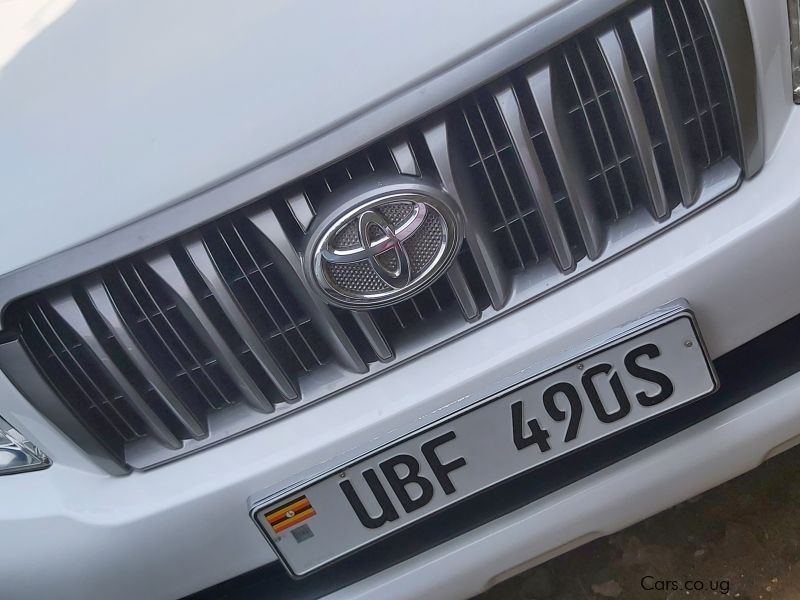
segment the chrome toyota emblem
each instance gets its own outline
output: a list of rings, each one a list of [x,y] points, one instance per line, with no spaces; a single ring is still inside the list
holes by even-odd
[[[316,230],[307,264],[311,266],[309,275],[327,302],[350,309],[368,309],[395,303],[407,298],[429,285],[445,271],[455,257],[460,241],[460,222],[450,200],[439,190],[419,186],[414,190],[369,194],[330,217]]]

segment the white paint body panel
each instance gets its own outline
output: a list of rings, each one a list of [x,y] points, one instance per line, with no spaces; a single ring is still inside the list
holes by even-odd
[[[522,370],[680,296],[693,306],[712,356],[719,356],[800,312],[800,171],[797,167],[800,114],[790,101],[784,0],[749,0],[763,97],[768,162],[761,173],[735,193],[627,255],[524,308],[439,349],[281,421],[150,472],[115,478],[103,473],[33,409],[0,373],[0,411],[53,457],[54,465],[45,471],[0,478],[0,533],[13,544],[0,544],[1,592],[13,598],[177,598],[275,560],[247,513],[247,496],[335,458],[391,430],[402,436],[420,418],[450,404],[497,391]],[[8,272],[138,218],[314,135],[471,53],[562,3],[513,1],[466,5],[462,2],[348,3],[345,8],[321,1],[251,2],[236,9],[207,0],[175,3],[77,0],[12,56],[0,51],[0,176],[4,218],[0,220],[0,272]],[[463,598],[484,588],[497,574],[573,541],[609,533],[758,465],[772,449],[800,433],[800,378],[795,376],[690,429],[515,512],[335,594],[337,598]],[[414,44],[386,43],[413,23]]]

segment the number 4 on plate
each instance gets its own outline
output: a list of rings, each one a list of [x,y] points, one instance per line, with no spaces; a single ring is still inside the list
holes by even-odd
[[[549,432],[541,427],[536,418],[531,419],[525,425],[523,413],[523,404],[520,400],[511,405],[513,440],[517,450],[521,450],[535,444],[541,452],[545,452],[549,450],[550,446],[547,440],[550,436]],[[525,426],[527,426],[528,432],[523,431]]]

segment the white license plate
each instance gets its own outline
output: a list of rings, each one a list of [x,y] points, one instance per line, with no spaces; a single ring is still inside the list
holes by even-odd
[[[347,465],[319,477],[277,499],[271,498],[251,511],[252,516],[290,572],[301,577],[452,504],[581,447],[715,391],[718,384],[690,311],[686,307],[614,337],[614,341],[469,407]]]

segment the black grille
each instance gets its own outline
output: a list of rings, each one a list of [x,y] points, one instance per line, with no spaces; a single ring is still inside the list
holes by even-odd
[[[118,462],[144,468],[232,435],[326,396],[468,330],[559,285],[564,280],[659,231],[663,223],[680,218],[707,198],[704,180],[738,182],[741,173],[736,122],[717,41],[701,0],[636,2],[420,121],[209,224],[64,284],[16,301],[6,312],[4,326],[18,331],[33,362],[75,416]],[[435,283],[399,304],[371,311],[352,312],[325,305],[304,279],[301,255],[317,214],[335,209],[356,189],[401,177],[440,186],[465,213],[466,234],[452,268]]]

